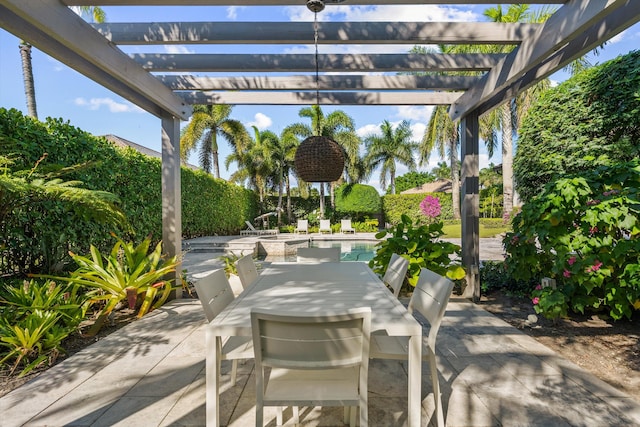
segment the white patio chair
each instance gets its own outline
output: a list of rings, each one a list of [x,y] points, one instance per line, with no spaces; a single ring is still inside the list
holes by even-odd
[[[351,233],[355,234],[355,229],[352,227],[350,219],[346,219],[341,220],[341,233],[347,233],[351,232]]]
[[[331,248],[297,248],[297,262],[302,263],[334,262],[340,262],[340,248],[333,247]]]
[[[297,222],[297,226],[294,231],[294,233],[308,233],[308,220],[298,220]]]
[[[416,309],[429,323],[430,327],[427,340],[423,342],[423,359],[429,362],[430,368],[437,421],[438,427],[444,427],[444,419],[435,354],[436,348],[436,339],[454,284],[448,279],[423,267],[420,273],[419,279],[411,298],[408,307],[410,314]],[[408,337],[401,337],[381,335],[371,335],[370,358],[406,360],[408,357]]]
[[[311,315],[302,311],[288,312],[254,309],[250,312],[255,353],[256,391],[256,426],[264,426],[263,406],[278,406],[277,424],[282,425],[281,406],[345,406],[345,423],[348,414],[351,427],[356,425],[356,407],[359,408],[360,427],[368,426],[367,392],[370,322],[371,310],[367,307],[333,313]],[[299,425],[298,412],[294,411],[294,423]],[[269,375],[266,368],[272,368]]]
[[[394,296],[398,297],[409,266],[409,261],[397,254],[393,253],[382,280],[387,285],[393,290]]]
[[[214,271],[208,275],[199,279],[195,282],[195,286],[198,297],[202,305],[207,321],[211,322],[235,297],[228,280],[223,269],[219,269]],[[237,363],[239,359],[248,359],[253,358],[253,347],[251,337],[232,337],[227,337],[221,344],[221,360],[232,360],[231,386],[235,386],[237,374]]]
[[[236,263],[237,273],[244,290],[252,283],[256,280],[258,276],[258,272],[252,256],[251,254],[241,257]]]
[[[246,230],[242,230],[240,231],[240,235],[260,235],[262,231],[255,229],[255,227],[249,221],[245,221],[245,225],[246,224],[248,228]]]
[[[327,232],[330,234],[332,234],[332,230],[330,222],[330,220],[320,220],[319,231],[319,233]]]

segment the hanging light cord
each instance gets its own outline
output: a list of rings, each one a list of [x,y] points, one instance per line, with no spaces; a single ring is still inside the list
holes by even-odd
[[[318,42],[318,27],[317,12],[314,12],[314,34],[315,56],[315,72],[316,94],[316,104],[319,111],[320,103],[319,75],[319,65]],[[320,119],[318,110],[317,125],[317,133],[319,137],[321,134]]]

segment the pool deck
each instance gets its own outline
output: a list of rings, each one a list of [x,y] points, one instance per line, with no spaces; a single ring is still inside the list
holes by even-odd
[[[198,299],[180,299],[171,302],[77,353],[0,399],[0,427],[112,426],[140,427],[205,425],[205,318]],[[456,298],[450,301],[438,336],[437,358],[446,424],[450,427],[522,426],[535,427],[596,427],[640,426],[640,403],[584,370],[490,313],[465,299]],[[369,425],[376,427],[407,426],[407,362],[372,360],[369,373]],[[222,426],[250,427],[255,425],[255,377],[253,361],[239,364],[238,383],[232,388],[230,384],[230,362],[222,361],[221,412]],[[301,408],[302,425],[313,427],[342,425],[342,411],[338,408]],[[422,372],[422,427],[434,425],[434,407],[428,366],[424,364]],[[193,253],[186,253],[185,267],[203,272],[221,267],[209,258],[204,265],[200,265]],[[265,411],[266,426],[275,427],[275,410],[270,408]],[[285,426],[293,426],[290,411],[285,411]]]

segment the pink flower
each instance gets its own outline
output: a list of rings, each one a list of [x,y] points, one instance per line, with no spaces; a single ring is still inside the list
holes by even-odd
[[[604,197],[605,196],[608,196],[613,195],[618,193],[618,191],[616,190],[609,190],[611,191],[607,191],[603,192]]]
[[[587,206],[591,206],[599,204],[601,202],[597,199],[591,199],[593,200],[589,200],[586,202]]]
[[[565,278],[569,278],[571,276],[571,272],[566,269],[564,269],[563,275]]]
[[[441,212],[441,206],[438,198],[428,195],[420,204],[420,208],[424,215],[430,218],[436,218]]]
[[[570,266],[574,264],[576,262],[576,258],[577,257],[573,256],[568,259],[568,263]]]
[[[541,290],[542,288],[541,284],[538,284],[535,288],[535,290]]]
[[[539,302],[539,297],[535,297],[532,299],[532,303],[535,305],[537,305]]]
[[[592,266],[588,267],[586,271],[589,272],[594,272],[599,270],[603,264],[603,263],[597,260],[596,260],[594,264]]]
[[[592,235],[598,232],[598,228],[595,226],[593,227],[591,227],[589,231],[591,235]]]

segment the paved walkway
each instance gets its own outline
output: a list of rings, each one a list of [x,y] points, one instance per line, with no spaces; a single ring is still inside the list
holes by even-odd
[[[204,314],[197,300],[185,299],[173,301],[71,357],[0,399],[0,427],[26,426],[205,426]],[[481,308],[463,299],[454,299],[450,303],[438,337],[438,364],[447,426],[598,426],[640,426],[640,403],[621,393]],[[370,365],[369,406],[370,426],[406,426],[407,388],[406,363],[374,360]],[[254,427],[255,379],[251,360],[240,365],[238,383],[230,388],[229,378],[230,362],[222,363],[223,374],[221,418],[225,426]],[[300,409],[304,426],[341,426],[342,410],[333,408]],[[422,368],[423,426],[434,425],[433,408],[429,371],[426,365]],[[275,425],[275,413],[266,410],[265,419],[270,427]],[[210,262],[199,271],[216,268],[216,262]],[[292,425],[289,413],[285,412],[286,425]],[[197,265],[188,255],[185,264]]]

